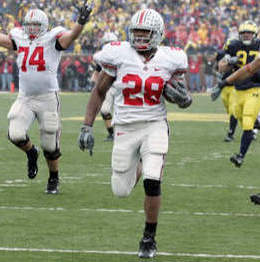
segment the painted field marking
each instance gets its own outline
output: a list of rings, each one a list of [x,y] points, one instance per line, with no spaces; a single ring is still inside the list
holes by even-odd
[[[193,216],[216,216],[235,217],[260,217],[260,213],[243,213],[221,212],[211,212],[195,211],[197,212],[170,211],[164,210],[166,211],[161,211],[160,214],[169,215],[183,215],[188,216],[186,215]],[[71,210],[63,207],[37,207],[23,206],[25,207],[19,206],[21,207],[15,206],[0,206],[0,209],[5,210],[13,210],[34,211],[36,210],[41,211],[53,211],[60,212],[69,211]],[[145,212],[142,210],[121,209],[99,208],[93,209],[95,208],[80,208],[79,211],[84,212],[90,212],[111,213],[139,213],[141,214]]]
[[[94,254],[115,255],[137,255],[137,252],[130,251],[104,250],[105,251],[99,250],[82,250],[64,249],[36,248],[26,248],[16,247],[12,248],[8,247],[0,247],[0,251],[15,252],[38,252],[55,253],[59,253],[88,254]],[[260,255],[242,255],[236,254],[238,255],[232,254],[218,254],[196,253],[181,253],[161,252],[156,253],[161,256],[165,256],[186,257],[192,257],[213,258],[220,258],[241,259],[260,259]]]
[[[208,122],[228,122],[228,115],[226,114],[221,114],[197,113],[183,113],[175,112],[171,112],[167,114],[167,119],[170,121],[174,121],[172,120],[179,121],[189,121]],[[61,119],[64,121],[82,121],[84,120],[83,117],[75,116],[77,117],[65,117]],[[97,120],[101,120],[103,119],[99,116],[95,119]]]

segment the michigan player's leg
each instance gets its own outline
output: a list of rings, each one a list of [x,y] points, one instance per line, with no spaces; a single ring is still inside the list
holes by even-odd
[[[143,236],[139,244],[139,250],[138,255],[142,258],[151,258],[155,256],[157,250],[155,238],[159,214],[161,203],[161,182],[166,154],[168,150],[168,126],[165,120],[158,122],[150,123],[147,131],[146,138],[142,144],[140,151],[142,162],[143,182],[145,194],[144,202],[145,222]]]
[[[227,113],[229,116],[229,129],[227,134],[224,140],[225,142],[229,142],[233,141],[234,137],[234,135],[237,125],[237,120],[234,115],[233,110],[234,105],[235,101],[235,91],[233,86],[228,86],[223,89],[221,93],[221,97],[222,101]]]
[[[112,123],[112,111],[114,100],[113,94],[113,90],[111,89],[107,92],[106,97],[102,105],[100,112],[105,124],[106,129],[108,133],[108,135],[105,141],[113,141],[114,137],[114,131],[111,121]]]
[[[39,110],[37,114],[37,118],[40,126],[40,134],[41,146],[48,166],[49,172],[49,176],[47,185],[46,189],[46,193],[51,194],[57,194],[59,191],[59,157],[61,156],[60,149],[60,135],[61,131],[60,108],[59,96],[55,93],[42,96],[41,100],[39,104]]]
[[[35,178],[38,172],[38,167],[37,162],[39,154],[38,148],[33,145],[29,138],[27,133],[29,129],[35,118],[35,115],[31,108],[32,104],[27,102],[26,98],[19,97],[14,103],[11,108],[8,114],[9,125],[8,130],[8,137],[10,141],[20,149],[26,153],[27,157],[27,174],[30,179]]]
[[[240,97],[239,101],[243,104],[242,110],[236,112],[238,115],[241,114],[242,120],[241,122],[243,131],[240,144],[240,152],[231,156],[230,160],[236,167],[240,167],[243,163],[243,161],[248,150],[253,140],[253,136],[254,134],[253,132],[254,124],[256,120],[260,107],[260,100],[258,92],[258,89],[254,88],[251,89],[247,91],[241,91]]]

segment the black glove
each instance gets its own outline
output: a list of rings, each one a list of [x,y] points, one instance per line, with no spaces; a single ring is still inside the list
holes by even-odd
[[[172,79],[168,82],[167,82],[164,88],[163,94],[167,101],[171,103],[175,103],[181,108],[186,108],[190,106],[192,102],[192,99],[186,88],[184,83],[181,81],[177,81],[173,79]]]
[[[78,139],[78,143],[79,147],[83,152],[86,148],[89,152],[91,157],[93,153],[94,141],[93,130],[91,126],[85,125],[84,124],[81,128],[81,130]]]
[[[218,98],[221,93],[222,89],[226,86],[229,85],[226,80],[221,80],[223,81],[219,81],[217,85],[212,88],[211,95],[211,100],[214,101]]]
[[[84,5],[80,8],[79,9],[79,13],[78,24],[83,25],[85,25],[88,20],[89,20],[89,16],[92,10],[94,5],[94,1],[89,5],[87,2],[87,0],[85,0]]]

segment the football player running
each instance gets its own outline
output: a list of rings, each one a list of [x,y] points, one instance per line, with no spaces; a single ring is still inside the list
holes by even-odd
[[[97,63],[102,66],[96,85],[92,92],[90,99],[87,105],[84,122],[78,140],[80,150],[88,150],[91,154],[94,145],[93,124],[96,116],[99,111],[107,91],[112,85],[116,90],[114,96],[114,110],[113,114],[114,136],[114,142],[112,156],[112,170],[111,185],[113,193],[120,197],[126,197],[130,194],[138,179],[136,170],[139,165],[139,160],[142,159],[142,167],[143,183],[145,194],[144,204],[145,220],[145,226],[143,236],[139,244],[139,258],[153,258],[156,254],[156,245],[155,238],[161,199],[161,183],[165,159],[168,149],[169,127],[167,121],[165,102],[163,92],[167,85],[167,98],[169,99],[172,93],[168,90],[174,90],[170,84],[165,84],[176,74],[182,74],[186,72],[188,66],[186,53],[179,49],[160,46],[164,32],[164,23],[160,14],[152,9],[145,9],[137,12],[132,17],[129,29],[129,42],[113,42],[105,46],[95,58]],[[191,98],[187,95],[183,101],[181,94],[176,100],[179,106],[183,108],[191,105]],[[185,88],[181,83],[177,89]]]
[[[260,59],[259,55],[260,39],[256,38],[257,31],[258,29],[255,23],[251,21],[246,21],[239,26],[239,40],[231,41],[226,52],[232,57],[237,56],[239,61],[238,66],[239,64],[240,69],[233,73],[217,85],[220,90],[227,85],[235,84],[236,94],[234,113],[241,125],[243,130],[240,146],[240,152],[231,156],[230,160],[236,167],[240,167],[243,163],[244,158],[254,137],[253,129],[260,109],[260,76],[258,71],[260,68]]]
[[[217,89],[217,93],[214,93],[215,89],[214,88],[212,94],[211,92],[211,97],[214,102],[220,94],[222,101],[227,113],[229,116],[229,129],[227,134],[224,140],[226,142],[230,142],[234,139],[234,135],[237,125],[237,120],[234,116],[234,110],[235,94],[235,90],[234,85],[228,85],[224,87],[221,90]],[[238,62],[238,58],[236,56],[232,58],[231,59],[230,55],[225,55],[225,50],[221,50],[219,51],[218,51],[216,59],[217,63],[217,69],[218,71],[221,75],[221,79],[224,79],[233,72],[235,66]],[[228,40],[225,46],[226,48],[229,44],[230,40]]]
[[[115,90],[114,88],[110,88],[106,95],[105,99],[100,110],[101,115],[105,123],[105,126],[107,130],[108,134],[105,140],[106,141],[113,141],[114,137],[114,132],[112,124],[112,114],[114,99],[114,94]],[[114,33],[110,32],[106,32],[102,38],[101,41],[101,48],[106,44],[111,43],[109,42],[114,42],[119,41],[117,37]],[[102,69],[101,65],[96,64],[96,67],[94,72],[91,78],[91,80],[94,84],[97,82],[98,76]],[[94,55],[94,56],[99,54],[98,53]]]
[[[61,156],[60,147],[60,134],[61,130],[60,111],[60,102],[58,94],[57,68],[61,57],[61,51],[67,49],[76,38],[80,35],[94,5],[88,5],[86,1],[83,6],[79,9],[79,18],[70,31],[62,27],[56,27],[49,31],[48,17],[41,9],[32,9],[28,11],[24,19],[24,23],[22,28],[15,28],[11,30],[9,35],[0,33],[0,45],[8,49],[17,51],[17,64],[19,68],[19,93],[8,114],[9,125],[8,130],[8,137],[10,141],[20,149],[26,153],[27,157],[28,177],[33,180],[36,176],[38,171],[37,160],[39,155],[39,151],[37,147],[33,145],[28,135],[28,131],[35,119],[39,122],[41,146],[49,169],[49,175],[46,192],[50,194],[57,194],[59,182],[59,157]]]

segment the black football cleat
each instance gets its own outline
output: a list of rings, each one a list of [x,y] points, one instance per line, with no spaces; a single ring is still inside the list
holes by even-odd
[[[139,249],[138,254],[139,258],[152,258],[156,256],[157,246],[156,248],[156,243],[153,237],[143,237],[140,242],[139,245]]]
[[[228,134],[225,138],[224,141],[225,142],[230,142],[234,140],[234,137],[233,136]]]
[[[243,157],[239,154],[234,154],[234,155],[230,157],[230,161],[237,167],[240,168],[243,163]]]
[[[107,142],[113,141],[114,139],[114,135],[113,134],[109,134],[104,141]]]
[[[48,194],[58,194],[59,192],[59,179],[57,178],[49,178],[48,180],[47,187],[45,192]]]
[[[31,158],[28,158],[27,166],[28,170],[28,178],[33,179],[35,178],[38,172],[38,167],[37,162],[39,155],[39,149],[36,147],[34,147],[34,148],[30,157]]]
[[[260,205],[260,193],[253,195],[250,196],[251,202],[252,202],[256,205]]]

